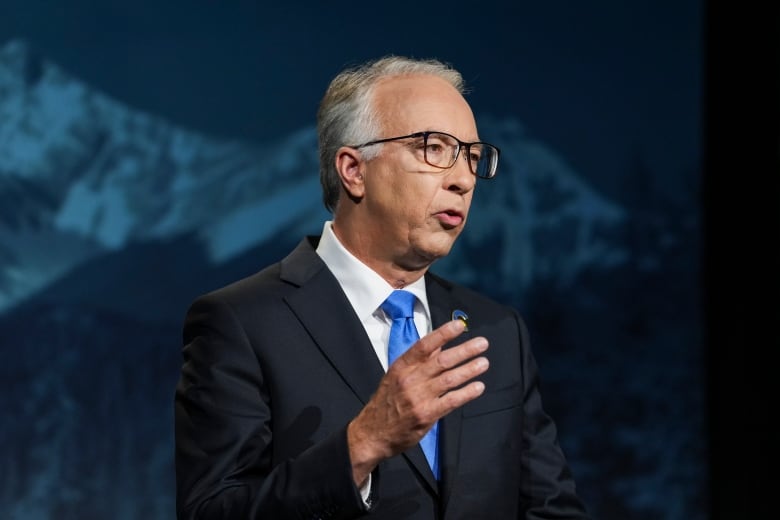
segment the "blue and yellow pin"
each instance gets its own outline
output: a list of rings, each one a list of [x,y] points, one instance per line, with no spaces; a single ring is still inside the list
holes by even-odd
[[[461,320],[464,325],[464,331],[468,331],[468,315],[462,310],[457,309],[452,312],[452,320]]]

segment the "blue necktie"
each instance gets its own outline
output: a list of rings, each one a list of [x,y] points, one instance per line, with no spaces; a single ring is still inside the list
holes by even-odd
[[[388,354],[388,367],[412,345],[420,339],[413,318],[413,310],[416,297],[411,292],[400,290],[394,290],[381,306],[382,310],[392,319],[392,324],[389,337]],[[433,426],[420,441],[421,446],[435,477],[439,478],[437,438],[438,426],[438,421]]]

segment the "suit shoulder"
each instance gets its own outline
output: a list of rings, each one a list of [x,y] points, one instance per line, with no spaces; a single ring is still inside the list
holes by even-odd
[[[289,254],[283,259],[264,268],[257,272],[200,296],[196,301],[207,301],[224,303],[236,309],[254,309],[258,306],[276,304],[283,298],[305,283],[323,269],[324,264],[314,251],[315,244],[307,237]]]
[[[251,302],[256,304],[265,299],[279,300],[289,289],[289,284],[283,281],[280,276],[280,261],[266,267],[259,271],[208,292],[198,297],[197,300],[215,300],[223,302],[233,307],[242,307]]]

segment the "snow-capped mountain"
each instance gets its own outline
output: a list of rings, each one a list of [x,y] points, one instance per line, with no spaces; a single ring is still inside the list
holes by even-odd
[[[24,42],[13,41],[0,48],[0,199],[0,310],[9,308],[91,257],[144,241],[171,239],[186,233],[196,233],[215,263],[221,263],[283,231],[296,236],[317,231],[327,214],[322,206],[318,175],[315,128],[307,127],[274,142],[255,144],[214,138],[179,127],[156,116],[133,109],[93,89],[54,64],[36,56]],[[502,253],[490,267],[496,275],[520,290],[536,278],[554,276],[570,279],[587,266],[614,265],[626,256],[609,234],[624,218],[624,211],[592,190],[562,159],[542,144],[526,137],[516,119],[480,121],[481,133],[503,148],[499,177],[477,190],[468,228],[461,240],[465,249],[482,247],[488,241]],[[477,280],[486,264],[474,265],[455,257],[441,267],[464,282]]]
[[[5,381],[0,406],[12,419],[0,424],[0,509],[12,518],[172,518],[174,507],[171,399],[180,368],[180,320],[192,296],[255,270],[285,253],[304,233],[317,233],[328,216],[321,203],[314,127],[307,127],[269,143],[238,142],[201,134],[115,101],[37,55],[22,41],[0,45],[0,339],[0,380]],[[514,302],[528,292],[529,305],[521,310],[533,333],[546,387],[546,404],[562,425],[570,459],[591,501],[621,517],[657,518],[668,512],[669,499],[680,507],[674,518],[693,518],[704,475],[698,338],[696,329],[697,265],[695,204],[669,205],[636,188],[647,204],[628,203],[625,209],[601,196],[552,149],[528,135],[517,119],[477,116],[481,136],[503,150],[497,178],[478,183],[467,228],[450,255],[433,267],[437,273]]]

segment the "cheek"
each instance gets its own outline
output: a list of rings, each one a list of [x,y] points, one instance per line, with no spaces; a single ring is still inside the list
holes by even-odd
[[[433,218],[432,215],[437,207],[436,202],[435,194],[428,192],[418,192],[414,198],[407,202],[408,215],[414,215],[414,220],[420,224],[424,224]]]
[[[409,182],[405,184],[399,183],[392,187],[388,186],[388,191],[392,190],[387,196],[394,208],[399,220],[404,220],[408,226],[415,227],[422,225],[429,217],[432,210],[435,206],[435,191],[424,185],[414,184]]]
[[[367,183],[367,196],[365,201],[370,211],[374,216],[390,223],[397,219],[408,203],[402,185],[395,179],[391,176],[382,176],[374,174]]]

